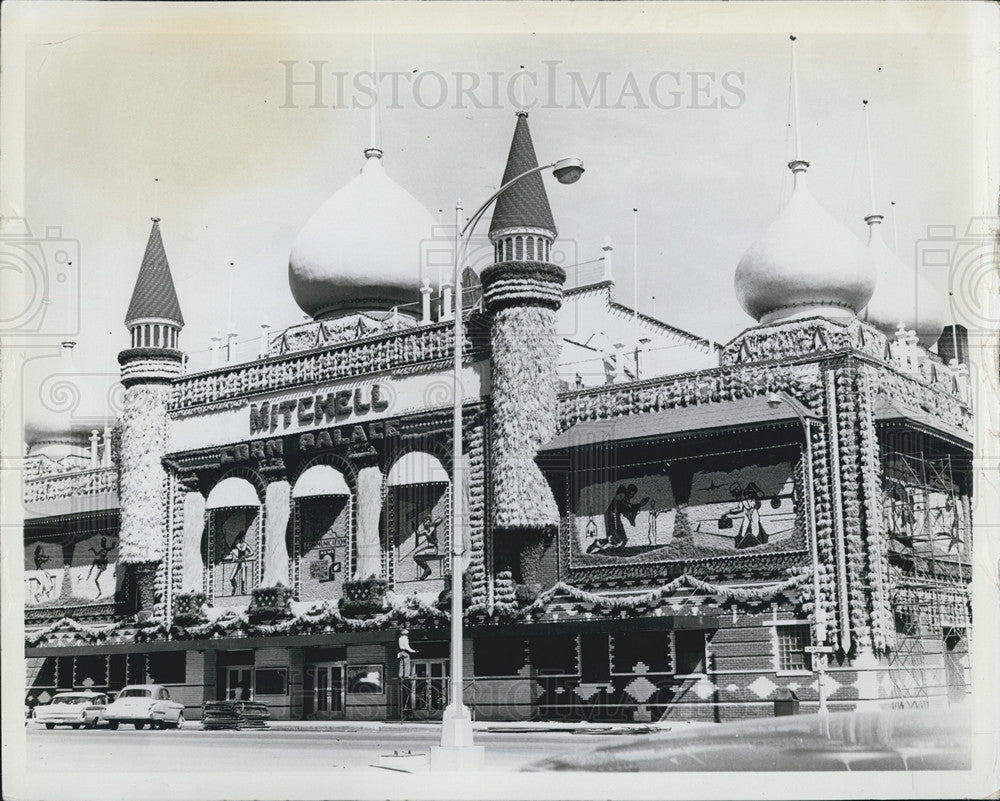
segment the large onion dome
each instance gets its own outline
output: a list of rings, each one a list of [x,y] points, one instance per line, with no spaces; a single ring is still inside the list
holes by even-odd
[[[818,315],[836,319],[852,318],[862,310],[871,298],[875,284],[875,268],[857,238],[823,209],[808,190],[805,179],[808,162],[797,160],[789,164],[795,183],[790,200],[757,242],[748,249],[739,262],[735,276],[735,288],[740,303],[747,312],[761,323]]]
[[[382,152],[375,147],[365,150],[367,160],[360,174],[331,196],[305,224],[292,247],[289,263],[289,283],[295,302],[307,313],[318,320],[355,312],[387,311],[399,305],[401,312],[416,315],[419,309],[421,269],[421,246],[433,233],[434,219],[416,198],[387,176],[381,161]]]
[[[864,319],[892,338],[901,324],[905,330],[915,330],[922,346],[931,348],[940,337],[947,320],[947,315],[940,298],[930,283],[913,269],[906,266],[887,246],[881,234],[882,216],[873,214],[866,218],[869,228],[868,252],[875,266],[877,278],[875,290],[862,315]]]

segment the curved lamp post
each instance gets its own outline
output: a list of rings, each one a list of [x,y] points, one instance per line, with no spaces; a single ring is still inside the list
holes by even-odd
[[[454,270],[454,310],[453,427],[452,527],[450,695],[448,704],[443,714],[441,742],[441,749],[473,748],[472,720],[463,698],[463,634],[462,583],[466,521],[464,505],[465,470],[462,439],[462,417],[463,395],[461,379],[463,332],[461,267],[468,242],[478,222],[503,192],[527,176],[550,169],[559,182],[565,184],[575,183],[584,172],[583,162],[578,158],[569,157],[525,171],[504,184],[474,212],[465,226],[461,227],[462,203],[456,204],[456,232]],[[460,754],[449,760],[454,767],[471,767],[471,760],[462,760]]]
[[[769,406],[774,409],[783,404],[794,412],[802,427],[805,440],[804,482],[806,507],[806,516],[811,550],[814,605],[814,636],[816,644],[811,652],[818,666],[817,686],[819,699],[819,714],[827,714],[825,687],[826,653],[833,652],[833,648],[827,645],[826,616],[825,610],[820,603],[819,563],[812,481],[812,453],[810,423],[795,402],[786,394],[770,393],[766,399]]]

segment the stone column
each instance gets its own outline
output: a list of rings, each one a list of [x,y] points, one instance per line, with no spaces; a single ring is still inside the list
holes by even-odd
[[[189,491],[185,493],[182,510],[183,520],[182,581],[181,593],[197,593],[203,591],[205,566],[202,555],[202,543],[206,522],[205,512],[206,498],[198,491]]]
[[[377,465],[366,465],[359,470],[357,478],[357,561],[353,578],[357,580],[381,576],[381,541],[379,527],[382,504],[382,488],[383,474]]]
[[[267,486],[265,496],[265,548],[262,587],[289,586],[289,559],[286,536],[291,512],[291,486],[286,479],[271,481]]]

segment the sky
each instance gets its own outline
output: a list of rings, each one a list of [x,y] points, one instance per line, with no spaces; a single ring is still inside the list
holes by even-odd
[[[79,404],[82,415],[116,404],[117,352],[128,345],[123,319],[154,214],[158,217],[186,324],[180,342],[189,352],[205,351],[213,335],[230,327],[243,339],[258,337],[262,321],[278,329],[304,320],[287,287],[287,257],[299,229],[322,202],[359,172],[373,131],[368,82],[373,46],[380,79],[380,137],[387,173],[448,223],[458,200],[471,210],[497,189],[520,102],[526,104],[538,159],[582,158],[587,173],[572,187],[546,179],[564,266],[597,259],[606,235],[611,237],[618,298],[679,327],[724,343],[753,323],[736,301],[732,277],[740,258],[788,200],[792,182],[785,163],[795,155],[790,101],[790,33],[796,33],[802,156],[811,162],[810,187],[821,204],[864,242],[870,205],[862,98],[870,101],[876,211],[886,214],[886,238],[908,265],[929,225],[965,226],[976,213],[973,54],[961,23],[868,6],[771,7],[755,16],[692,5],[587,10],[581,6],[428,6],[427,16],[379,5],[37,4],[22,18],[25,110],[22,210],[35,238],[54,231],[77,248],[79,320],[60,320],[50,340],[73,339],[74,370],[93,374]],[[39,349],[24,367],[26,397],[66,364]],[[314,76],[319,61],[321,108],[312,85],[287,86]],[[638,293],[634,268],[634,208],[638,208]],[[946,271],[927,276],[946,293]]]

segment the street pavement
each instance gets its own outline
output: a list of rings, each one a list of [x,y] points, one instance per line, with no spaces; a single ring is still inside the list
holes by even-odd
[[[191,772],[236,769],[249,772],[314,771],[334,770],[386,772],[394,763],[402,770],[427,770],[414,765],[413,758],[391,756],[397,753],[428,754],[431,746],[439,744],[440,726],[433,724],[343,724],[308,727],[276,722],[267,730],[203,731],[197,723],[189,722],[184,730],[138,731],[127,725],[116,731],[106,730],[45,729],[32,722],[27,727],[27,770],[51,773],[69,767],[76,772],[123,773],[161,771],[169,766]],[[485,770],[516,771],[540,759],[631,738],[613,731],[632,732],[630,727],[561,727],[557,730],[534,729],[529,726],[488,727],[481,723],[475,742],[485,747]],[[656,733],[634,736],[657,737]]]

